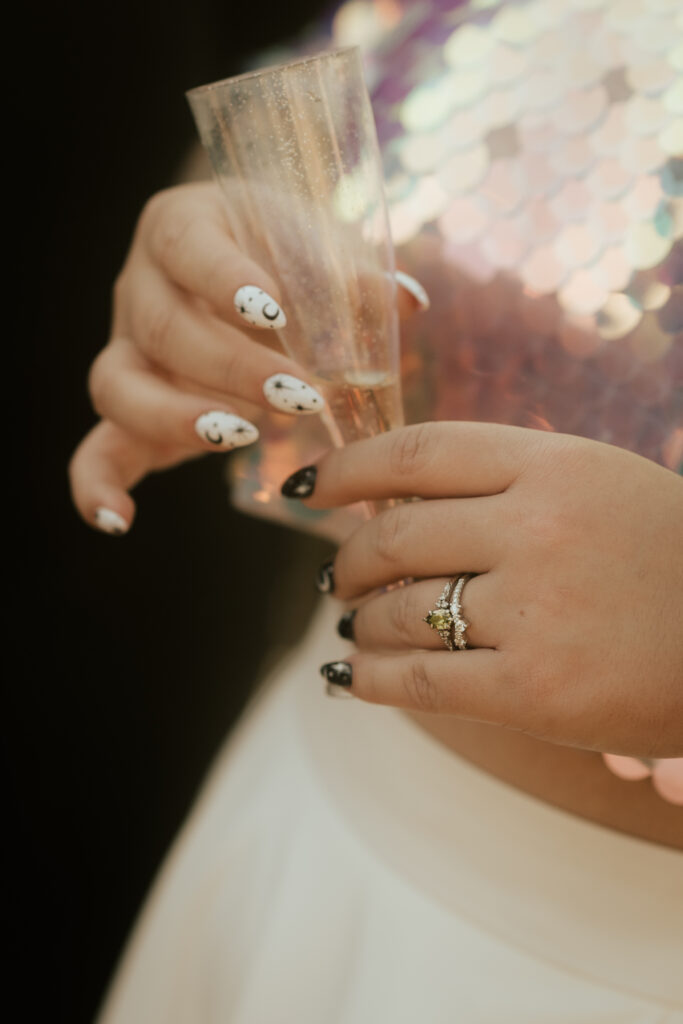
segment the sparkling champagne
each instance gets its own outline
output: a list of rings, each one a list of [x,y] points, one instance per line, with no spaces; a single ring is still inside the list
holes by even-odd
[[[334,444],[340,446],[365,438],[377,435],[404,424],[399,377],[376,371],[346,371],[343,375],[333,378],[316,377],[314,382],[324,395],[328,408],[323,415]]]

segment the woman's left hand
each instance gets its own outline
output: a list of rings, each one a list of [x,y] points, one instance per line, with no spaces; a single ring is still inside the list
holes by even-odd
[[[572,436],[493,424],[442,422],[408,427],[328,453],[306,477],[316,485],[306,502],[312,508],[329,508],[357,501],[419,496],[423,501],[398,504],[364,524],[342,545],[326,577],[338,598],[354,601],[353,637],[360,653],[326,667],[325,675],[367,701],[479,720],[516,729],[556,743],[641,757],[683,757],[683,478],[651,461],[616,447]],[[466,584],[461,601],[469,650],[448,652],[438,634],[422,621],[454,574],[476,573]],[[382,593],[377,590],[405,578],[417,581]]]

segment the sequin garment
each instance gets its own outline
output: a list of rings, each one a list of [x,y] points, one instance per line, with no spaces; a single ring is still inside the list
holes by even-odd
[[[502,4],[494,0],[460,2],[406,0],[350,0],[337,10],[325,35],[316,35],[307,48],[361,43],[383,156],[392,231],[400,265],[426,285],[433,307],[404,326],[402,368],[407,422],[450,418],[500,422],[582,435],[631,449],[675,471],[683,471],[683,11],[678,0],[536,0]],[[243,453],[237,475],[254,483],[235,496],[253,510],[291,520],[300,514],[279,502],[273,472],[281,479],[286,456],[274,443],[272,472],[266,457]],[[298,454],[324,447],[327,440],[310,423],[292,435]],[[289,434],[289,426],[279,423],[272,440]],[[267,499],[268,509],[260,509],[255,494]],[[280,50],[265,61],[292,56]]]
[[[383,157],[391,226],[400,266],[426,285],[432,308],[405,324],[402,336],[402,373],[407,422],[447,419],[492,421],[576,434],[626,447],[678,472],[683,471],[683,8],[678,0],[473,0],[466,3],[411,0],[350,0],[336,11],[327,40],[315,39],[310,49],[353,44],[362,46]],[[281,423],[262,452],[240,454],[233,494],[237,503],[251,511],[337,535],[345,529],[301,508],[284,507],[277,491],[282,478],[325,446],[312,423],[288,433]],[[612,770],[648,772],[627,759],[611,759]],[[672,783],[683,801],[683,779]]]
[[[407,419],[469,419],[495,421],[573,433],[623,446],[677,470],[683,461],[683,12],[678,0],[535,0],[519,3],[378,3],[344,4],[333,23],[335,42],[350,42],[382,21],[396,26],[367,56],[371,92],[384,159],[392,231],[401,264],[428,287],[433,309],[407,326],[403,341]]]

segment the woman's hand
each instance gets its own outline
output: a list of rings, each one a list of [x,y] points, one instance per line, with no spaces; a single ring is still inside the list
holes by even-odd
[[[230,235],[220,194],[214,183],[175,187],[152,197],[141,215],[127,259],[115,286],[111,338],[91,367],[89,385],[92,402],[102,420],[86,437],[73,456],[70,469],[73,498],[84,519],[112,534],[125,532],[133,520],[134,502],[126,492],[146,473],[210,451],[227,450],[254,442],[260,434],[252,421],[262,407],[293,413],[317,413],[325,403],[295,363],[263,343],[263,336],[287,323],[276,282],[240,252]]]
[[[307,504],[318,509],[357,501],[418,496],[425,500],[400,504],[362,525],[343,545],[322,578],[340,599],[354,601],[353,637],[360,651],[347,661],[330,663],[322,673],[363,700],[496,723],[557,743],[642,757],[683,756],[683,480],[668,470],[622,449],[576,437],[498,425],[453,422],[416,425],[328,453],[308,475]],[[424,619],[452,575],[478,573],[465,584],[462,601],[470,650],[450,652]],[[410,576],[418,581],[380,594],[377,590]]]
[[[229,231],[222,194],[214,183],[201,183],[171,188],[152,197],[141,215],[126,262],[115,285],[111,338],[90,369],[89,387],[94,408],[102,418],[76,450],[69,467],[73,498],[84,520],[110,533],[124,533],[131,526],[136,506],[127,491],[147,473],[211,451],[224,451],[255,442],[260,434],[254,421],[264,408],[295,415],[321,412],[325,402],[298,365],[278,351],[271,332],[287,324],[277,282],[240,252]],[[400,274],[399,311],[405,317],[429,301],[415,280]]]

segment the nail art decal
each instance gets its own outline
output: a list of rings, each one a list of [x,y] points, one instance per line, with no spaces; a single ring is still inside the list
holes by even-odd
[[[235,309],[246,322],[256,328],[276,330],[285,327],[287,322],[284,312],[276,301],[264,290],[252,285],[246,285],[239,288],[235,294],[234,299]]]
[[[194,423],[195,430],[199,437],[219,450],[225,451],[244,446],[254,443],[259,437],[259,431],[252,423],[236,415],[222,411],[209,411],[198,418]]]
[[[281,490],[281,494],[286,497],[295,498],[302,498],[309,497],[313,492],[315,485],[317,474],[317,468],[314,464],[302,468],[291,475],[282,485]]]
[[[352,641],[354,640],[354,636],[353,627],[357,609],[353,609],[343,614],[337,624],[337,633],[343,638]]]
[[[113,535],[122,535],[126,533],[128,529],[128,524],[123,517],[114,511],[105,507],[98,507],[95,511],[94,516],[94,520],[97,527],[104,532]]]
[[[395,271],[395,278],[397,283],[408,291],[418,303],[422,311],[427,311],[430,307],[430,299],[425,289],[416,279],[402,271]]]
[[[338,661],[324,664],[320,669],[320,673],[328,682],[337,686],[350,687],[352,682],[352,667],[350,663],[343,661]]]
[[[291,375],[283,373],[278,373],[268,378],[263,385],[263,391],[266,398],[274,408],[282,412],[300,414],[311,414],[321,412],[324,406],[324,399],[315,389],[305,382]]]
[[[334,589],[334,574],[333,561],[329,560],[320,567],[317,574],[315,583],[317,590],[321,593],[332,593]]]

